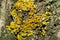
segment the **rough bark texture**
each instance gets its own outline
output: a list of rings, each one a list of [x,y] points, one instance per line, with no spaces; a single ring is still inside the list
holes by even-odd
[[[33,37],[28,37],[28,38],[26,38],[26,40],[60,40],[60,7],[59,6],[60,6],[60,0],[44,0],[44,1],[40,1],[40,4],[38,4],[38,1],[37,4],[39,5],[39,9],[37,10],[42,9],[39,12],[43,12],[44,14],[45,10],[52,11],[53,15],[52,16],[50,16],[50,21],[49,21],[49,24],[47,25],[48,28],[47,28],[47,32],[46,35],[44,37],[40,35],[37,35]],[[9,24],[9,22],[11,19],[10,19],[10,15],[9,14],[11,10],[11,6],[13,2],[11,0],[0,0],[0,3],[1,5],[0,5],[0,40],[16,40],[16,37],[14,35],[10,34],[10,32],[6,30],[5,25],[6,25],[6,23]],[[55,1],[55,3],[53,3]],[[52,3],[51,5],[50,3]],[[14,0],[13,0],[14,1]],[[53,2],[52,2],[53,1]]]
[[[11,1],[9,0],[0,0],[0,5],[1,3],[0,10],[0,37],[1,35],[1,28],[4,27],[5,27],[7,21],[6,21],[8,17],[8,13],[10,12],[11,6]]]
[[[3,0],[1,2],[1,14],[0,18],[1,16],[0,21],[0,35],[1,33],[1,27],[4,26],[5,26],[5,22],[6,18],[5,20],[6,16],[6,0],[3,1]],[[4,3],[4,4],[3,5],[3,3]]]

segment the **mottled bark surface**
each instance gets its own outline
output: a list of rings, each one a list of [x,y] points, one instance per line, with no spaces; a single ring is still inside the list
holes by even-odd
[[[5,22],[6,18],[5,20],[6,16],[6,0],[2,1],[1,2],[1,8],[0,11],[1,11],[0,15],[1,13],[0,18],[0,35],[1,33],[1,27],[4,26],[5,26]],[[4,4],[3,5],[3,3],[4,3]]]
[[[50,18],[49,22],[47,26],[47,32],[45,36],[38,35],[26,38],[26,40],[60,40],[60,0],[43,0],[42,2],[41,0],[39,4],[37,0],[36,4],[37,3],[39,7],[38,10],[41,10],[38,12],[44,13],[46,11],[44,10],[51,11],[52,11],[53,15],[50,16]],[[6,30],[8,29],[5,28],[6,24],[9,24],[9,22],[11,19],[10,18],[10,14],[9,14],[11,10],[11,6],[13,2],[10,0],[0,0],[0,5],[1,3],[0,8],[0,40],[16,40],[16,37],[14,35],[10,34],[10,32]]]

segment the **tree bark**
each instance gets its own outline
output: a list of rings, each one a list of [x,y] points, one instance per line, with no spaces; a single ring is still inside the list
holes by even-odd
[[[0,15],[0,38],[1,36],[1,31],[2,33],[1,29],[3,26],[4,28],[6,24],[6,20],[8,17],[8,13],[10,12],[11,6],[11,0],[2,0],[1,3]]]

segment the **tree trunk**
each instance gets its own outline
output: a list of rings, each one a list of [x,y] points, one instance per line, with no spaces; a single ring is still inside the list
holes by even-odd
[[[1,2],[0,13],[0,38],[1,36],[1,31],[2,33],[1,29],[3,26],[4,28],[6,24],[6,20],[8,17],[8,13],[10,12],[11,6],[11,0],[2,0]]]

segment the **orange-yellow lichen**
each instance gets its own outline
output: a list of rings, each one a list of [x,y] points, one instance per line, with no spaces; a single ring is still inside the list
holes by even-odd
[[[47,25],[48,15],[52,14],[50,13],[52,12],[47,12],[43,14],[41,13],[36,13],[37,10],[36,9],[37,7],[35,3],[34,5],[34,0],[19,0],[14,4],[14,8],[15,7],[17,8],[13,10],[10,14],[11,14],[13,18],[12,23],[11,21],[9,26],[5,26],[7,27],[7,31],[8,29],[12,34],[17,35],[17,39],[19,40],[23,40],[23,37],[27,36],[31,36],[35,34],[36,34],[35,30],[33,30],[33,28],[36,29],[38,26],[39,30],[42,29],[41,35],[42,34],[43,35],[47,34],[46,33],[45,29],[46,31],[46,27],[43,27],[43,25]],[[22,10],[22,12],[18,12],[19,10]],[[27,17],[24,15],[27,14]],[[27,12],[28,11],[30,12]],[[24,13],[25,12],[27,13]],[[18,11],[17,11],[17,10],[18,10]]]

